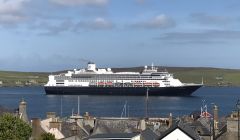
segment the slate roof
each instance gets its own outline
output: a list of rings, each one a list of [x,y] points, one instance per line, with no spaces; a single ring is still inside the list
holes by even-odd
[[[94,139],[108,139],[115,138],[124,139],[129,138],[130,139],[140,134],[138,133],[111,133],[107,134],[99,134],[93,135],[88,138],[89,140]]]
[[[93,129],[90,125],[85,125],[83,126],[86,131],[90,134],[92,133]]]
[[[129,133],[136,132],[137,130],[136,126],[137,128],[138,121],[124,120],[113,120],[109,119],[111,120],[96,120],[95,126],[93,130],[93,134],[98,134],[103,133],[101,134],[108,133]]]
[[[159,136],[153,132],[150,128],[146,128],[145,130],[141,132],[141,136],[143,140],[158,140]]]
[[[210,130],[208,128],[211,126],[206,127],[200,122],[198,121],[196,121],[194,122],[190,124],[189,124],[192,129],[196,131],[194,132],[200,131],[200,135],[203,136],[210,136],[211,134]]]
[[[71,123],[67,122],[62,122],[62,131],[61,131],[66,138],[71,137],[77,135],[81,138],[87,137],[89,135],[85,133],[87,132],[85,132],[78,126],[76,122]],[[73,131],[73,128],[75,128],[76,132]]]
[[[83,140],[78,136],[73,136],[69,137],[61,139],[62,140]]]
[[[225,125],[219,130],[219,134],[217,134],[216,138],[218,138],[222,136],[226,133],[227,133],[227,125]]]
[[[186,124],[184,124],[179,121],[177,122],[173,125],[160,136],[159,139],[160,140],[162,139],[172,132],[178,128],[179,129],[191,138],[195,140],[200,140],[200,138],[194,131],[191,127]]]

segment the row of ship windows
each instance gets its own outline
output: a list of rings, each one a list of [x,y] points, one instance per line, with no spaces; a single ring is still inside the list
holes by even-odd
[[[113,81],[107,80],[103,80],[99,81],[95,80],[67,80],[70,82],[102,82],[102,81],[107,82],[111,82]]]
[[[164,77],[169,77],[167,76],[159,76],[161,77],[157,76],[118,76],[110,77],[112,76],[97,77],[93,77],[83,76],[85,77],[81,76],[82,77],[78,76],[80,77],[74,76],[75,77],[61,76],[55,76],[55,78],[59,78],[63,79],[67,78],[68,79],[79,78],[84,79],[82,78],[87,79],[109,79],[124,78],[139,78],[137,79],[141,78],[145,79],[146,78],[155,78],[160,79],[158,78],[162,79]]]
[[[164,76],[73,76],[70,78],[107,78],[105,77],[110,78],[141,78],[139,77],[145,78],[160,77],[170,77],[166,75]],[[71,77],[69,76],[54,76],[57,77]]]
[[[136,77],[130,76],[120,76],[116,77],[118,76],[114,77],[89,77],[85,76],[86,77],[80,76],[82,77],[73,76],[75,77],[68,77],[71,78],[88,78],[99,79],[100,78],[100,79],[104,78],[107,79],[105,78],[109,79],[124,78],[158,78],[167,77],[165,76],[152,76],[154,77],[150,76],[134,76]],[[61,78],[64,78],[66,76],[61,76]]]
[[[69,80],[69,82],[114,82],[111,80],[99,80],[101,81],[95,80]],[[134,82],[140,83],[144,83],[147,81],[130,81],[133,83]],[[169,81],[162,81],[166,84],[164,85],[169,85]],[[61,83],[64,81],[60,80],[57,80],[57,83]],[[123,81],[122,80],[122,82],[123,82]]]
[[[87,81],[96,80],[94,81],[99,80],[107,80],[105,81],[110,80],[139,80],[139,78],[133,79],[134,78],[130,78],[120,79],[121,78],[117,79],[79,79],[75,78],[77,79],[74,79],[70,78],[72,79],[68,78],[55,78],[55,80],[70,80],[68,81],[75,80],[82,80]],[[153,78],[147,78],[149,79],[145,78],[140,78],[143,80],[165,80],[167,79],[163,79],[157,78],[159,79],[155,78],[157,79]],[[167,80],[166,82],[168,82]]]
[[[70,82],[114,82],[111,80],[67,80]],[[145,81],[130,81],[133,82],[147,82]],[[170,82],[168,81],[162,81],[165,82]],[[57,79],[57,81],[58,81],[58,80]],[[123,81],[122,80],[122,82],[123,82]]]

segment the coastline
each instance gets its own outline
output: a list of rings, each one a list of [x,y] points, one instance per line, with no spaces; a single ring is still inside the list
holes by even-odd
[[[203,82],[205,86],[214,87],[240,87],[240,70],[232,69],[210,68],[182,67],[158,67],[159,70],[162,70],[166,68],[169,72],[174,74],[174,78],[175,77],[184,83],[202,83],[203,80]],[[0,69],[0,87],[19,87],[38,86],[42,86],[47,83],[48,79],[48,75],[51,73],[43,72],[27,72],[1,71]],[[142,71],[142,67],[130,67],[126,68],[112,68],[114,72],[128,71],[133,72],[137,72]],[[58,72],[52,72],[55,73],[60,73],[64,71],[60,71]]]

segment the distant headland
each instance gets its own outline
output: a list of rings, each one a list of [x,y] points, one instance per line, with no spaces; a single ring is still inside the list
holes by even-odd
[[[240,70],[236,69],[211,68],[205,67],[158,67],[160,71],[162,70],[166,70],[174,74],[175,77],[179,79],[183,82],[190,83],[202,83],[203,80],[205,86],[240,86]],[[27,86],[41,86],[48,82],[48,78],[49,72],[27,72],[5,71],[0,71],[0,87],[9,87],[20,86],[18,87]],[[138,72],[143,70],[143,67],[129,67],[127,68],[112,68],[113,72],[128,71]],[[65,71],[60,71],[58,72],[52,72],[55,73],[60,73]]]

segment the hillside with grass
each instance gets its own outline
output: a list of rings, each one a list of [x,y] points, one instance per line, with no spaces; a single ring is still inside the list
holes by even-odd
[[[188,82],[201,83],[202,79],[203,79],[204,84],[210,86],[240,86],[240,70],[225,69],[209,68],[171,68],[170,67],[169,72],[174,73],[174,75],[175,77],[180,79],[183,82]]]
[[[47,82],[49,73],[31,72],[22,72],[4,71],[0,71],[0,86],[37,86],[45,84]]]
[[[186,83],[202,83],[202,78],[204,83],[204,84],[208,86],[240,86],[240,70],[230,69],[210,68],[206,68],[198,67],[200,68],[192,67],[158,67],[158,71],[163,71],[167,70],[169,73],[173,73],[175,78],[177,78]],[[35,72],[18,72],[4,71],[0,71],[0,86],[35,86],[44,85],[48,80],[48,75],[51,73]],[[143,67],[134,67],[130,68],[113,68],[111,69],[115,72],[125,71],[140,72],[143,70]],[[60,72],[55,72],[58,73]]]

